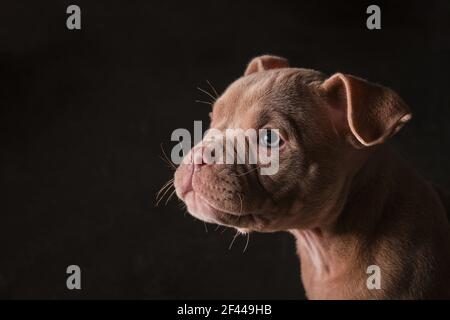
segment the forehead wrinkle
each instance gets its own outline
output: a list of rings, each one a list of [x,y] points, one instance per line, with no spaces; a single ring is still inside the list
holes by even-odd
[[[255,79],[250,87],[246,92],[246,97],[248,97],[255,100],[259,100],[263,99],[275,91],[274,89],[281,87],[282,88],[292,73],[289,73],[287,78],[286,75],[286,71],[282,72],[279,70],[270,70],[261,72],[261,75],[257,74],[255,75]]]
[[[215,123],[215,127],[230,128],[236,128],[242,126],[241,124],[252,122],[255,123],[244,127],[253,127],[258,126],[257,120],[249,121],[245,121],[249,113],[257,115],[262,108],[265,100],[270,100],[274,103],[284,105],[286,99],[296,82],[291,80],[298,72],[298,70],[275,69],[260,72],[241,78],[231,85],[218,100],[212,108],[220,119],[220,123]]]
[[[268,123],[272,124],[271,129],[278,129],[281,131],[287,127],[291,126],[291,122],[289,120],[289,116],[281,110],[275,109],[270,109],[266,108],[259,113],[256,123],[256,128],[264,128]]]

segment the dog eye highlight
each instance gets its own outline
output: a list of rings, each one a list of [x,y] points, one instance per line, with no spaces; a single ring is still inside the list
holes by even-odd
[[[276,148],[282,145],[284,142],[281,138],[277,131],[277,130],[268,129],[264,129],[262,133],[260,134],[259,139],[259,144],[265,147],[270,148]]]

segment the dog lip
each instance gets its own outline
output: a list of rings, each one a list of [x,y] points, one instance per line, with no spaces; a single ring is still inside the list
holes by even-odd
[[[213,223],[217,223],[223,225],[231,227],[245,227],[247,228],[255,223],[255,219],[257,218],[257,215],[250,213],[237,213],[226,210],[222,208],[220,209],[213,205],[209,202],[197,192],[193,191],[199,200],[203,202],[204,205],[208,207],[212,210],[214,215],[213,219]],[[242,223],[243,221],[245,225],[243,226]],[[238,218],[238,220],[235,219]]]
[[[192,185],[191,184],[190,186],[186,187],[184,187],[180,194],[182,199],[185,199],[187,194],[194,191],[193,190]]]
[[[243,216],[250,215],[252,214],[241,213],[237,213],[226,210],[224,208],[220,208],[220,209],[216,206],[212,204],[207,200],[198,192],[196,192],[197,195],[206,205],[215,210],[226,214],[239,217],[239,216]]]
[[[189,165],[191,166],[189,175],[182,184],[180,189],[180,196],[183,201],[189,192],[193,192],[192,180],[193,180],[194,167],[193,165]]]
[[[194,216],[206,222],[211,223],[219,224],[231,227],[247,227],[252,225],[256,222],[257,215],[250,213],[241,213],[231,212],[222,208],[219,209],[216,205],[212,204],[201,195],[199,191],[194,188],[186,192],[184,201],[186,201],[187,206],[194,210],[194,212],[191,212]],[[203,205],[203,211],[195,211],[202,207]]]

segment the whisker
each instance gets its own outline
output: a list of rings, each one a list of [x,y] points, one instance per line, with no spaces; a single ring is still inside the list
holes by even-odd
[[[210,82],[209,80],[206,80],[207,84],[210,86],[214,93],[216,97],[216,100],[219,96],[219,95],[215,88],[214,87]]]
[[[164,157],[160,156],[158,157],[162,160],[163,160],[166,165],[167,165],[170,170],[176,170],[176,168],[171,164],[173,163],[168,162]]]
[[[228,249],[231,250],[232,247],[235,241],[235,240],[239,234],[239,230],[238,232],[237,230],[230,244]]]
[[[165,203],[165,205],[167,205],[171,198],[172,198],[176,191],[175,187],[174,189],[168,197]]]
[[[212,95],[212,94],[205,90],[199,87],[197,87],[197,89],[209,96],[214,102],[217,98]]]
[[[157,207],[161,201],[164,197],[170,190],[173,186],[174,187],[172,183],[167,189],[166,187],[166,190],[159,199],[156,204]]]
[[[168,193],[171,190],[172,186],[171,186],[167,188],[162,195],[158,198],[156,203],[155,206],[158,207],[158,206],[163,199]]]
[[[163,156],[166,160],[169,165],[174,169],[176,170],[177,168],[174,163],[170,160],[165,151],[163,147],[163,143],[161,143],[160,146]]]
[[[156,198],[157,200],[161,192],[165,189],[172,183],[173,183],[174,179],[173,177],[172,179],[171,179],[168,181],[161,187],[156,196]]]
[[[205,228],[205,232],[208,233],[208,230],[206,222],[203,221],[203,222]]]
[[[240,200],[240,210],[239,214],[242,214],[243,210],[243,195],[242,195],[239,193],[237,193],[238,196]]]
[[[234,224],[236,225],[240,225],[240,222],[242,215],[237,215],[236,218],[236,220]]]
[[[205,101],[201,100],[195,100],[195,102],[200,103],[211,105],[213,104],[210,102]]]
[[[244,248],[243,253],[245,253],[249,243],[250,236],[250,232],[247,233],[247,238],[246,243]]]

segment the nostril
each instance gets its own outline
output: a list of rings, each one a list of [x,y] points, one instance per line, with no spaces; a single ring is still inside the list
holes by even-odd
[[[201,158],[200,157],[199,161],[195,162],[194,165],[194,170],[197,170],[206,165],[208,164],[203,160],[205,159]]]
[[[202,163],[198,164],[193,165],[195,166],[195,170],[197,170],[201,168],[203,166],[207,164],[205,163]]]
[[[215,155],[215,150],[203,146],[199,146],[198,148],[197,146],[193,153],[193,162],[195,169],[199,169],[203,166],[213,164],[215,160],[214,161]]]
[[[204,148],[202,147],[197,147],[194,152],[193,157],[193,164],[195,169],[198,169],[203,166],[207,164],[204,159]]]

